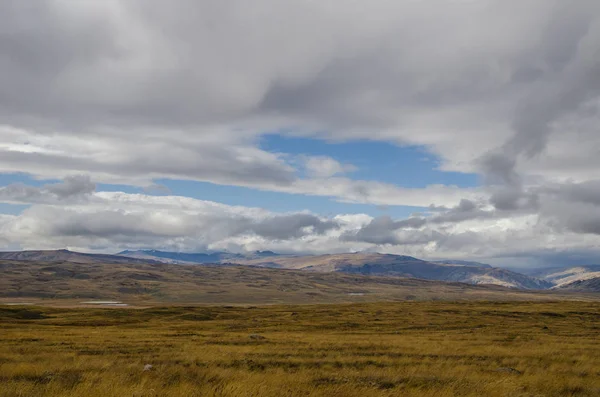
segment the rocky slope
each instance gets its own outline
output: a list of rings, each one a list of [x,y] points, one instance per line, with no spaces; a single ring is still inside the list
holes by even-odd
[[[504,269],[494,268],[488,265],[475,266],[473,262],[465,262],[468,264],[430,262],[408,256],[372,253],[352,253],[350,254],[342,254],[311,256],[281,257],[271,257],[249,260],[240,260],[235,263],[265,267],[292,269],[320,272],[337,272],[367,275],[408,277],[432,280],[460,282],[479,285],[484,284],[490,284],[522,289],[544,289],[552,287],[551,283]]]
[[[600,292],[600,276],[598,277],[590,278],[586,279],[573,281],[569,283],[559,285],[552,289],[556,290],[567,291],[588,292],[596,293]]]
[[[587,265],[583,266],[556,268],[540,270],[533,273],[534,276],[538,278],[552,283],[555,288],[559,288],[578,281],[583,281],[600,277],[600,265]]]

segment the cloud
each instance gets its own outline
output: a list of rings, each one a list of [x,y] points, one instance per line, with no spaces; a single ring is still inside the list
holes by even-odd
[[[597,234],[600,103],[600,8],[597,1],[534,0],[515,4],[500,0],[430,2],[375,0],[366,3],[257,0],[220,2],[183,0],[168,4],[157,0],[74,2],[44,0],[35,2],[5,2],[0,5],[0,157],[0,173],[25,173],[41,179],[64,180],[58,184],[36,187],[14,184],[0,188],[0,201],[33,205],[22,214],[2,221],[14,234],[6,244],[99,246],[161,244],[190,248],[195,246],[246,247],[329,250],[371,249],[373,245],[421,254],[460,252],[493,256],[510,246],[516,252],[531,252],[544,244],[559,249],[595,247]],[[168,195],[163,199],[96,192],[94,183],[114,183],[150,188],[159,179],[193,180],[293,194],[329,197],[340,202],[429,207],[431,212],[406,219],[378,218],[348,222],[301,213],[284,215],[194,202]],[[415,188],[375,180],[358,180],[352,165],[324,155],[270,152],[260,145],[262,135],[273,132],[330,141],[369,140],[421,147],[439,159],[439,170],[481,174],[484,186],[469,188],[436,184]]]
[[[600,180],[590,180],[585,182],[577,183],[570,182],[562,184],[550,184],[542,187],[541,192],[568,202],[590,204],[600,206]]]
[[[248,229],[260,236],[276,240],[278,239],[285,240],[293,238],[298,238],[308,234],[317,235],[321,235],[332,229],[337,229],[341,226],[333,220],[322,220],[315,216],[310,214],[295,214],[291,215],[279,215],[268,218],[257,223],[252,224]]]
[[[599,11],[598,7],[590,3],[578,8],[563,9],[565,13],[559,23],[565,28],[564,33],[574,41],[572,48],[549,47],[550,54],[555,55],[546,59],[549,70],[546,74],[548,79],[532,86],[519,101],[511,125],[514,135],[499,148],[491,151],[482,157],[483,172],[492,183],[496,182],[505,185],[505,189],[497,191],[493,199],[495,206],[500,209],[514,209],[521,205],[535,205],[536,198],[525,193],[522,178],[516,171],[517,163],[522,157],[530,158],[541,154],[547,147],[551,134],[560,132],[553,130],[553,124],[565,116],[579,110],[600,95],[600,61],[596,55],[600,49],[600,18],[590,18],[583,13],[587,11]]]
[[[44,186],[46,187],[44,188],[59,198],[65,198],[73,196],[91,194],[96,190],[96,184],[92,182],[89,176],[81,175],[68,176],[63,182]]]
[[[278,156],[232,139],[207,136],[184,136],[177,138],[176,132],[162,131],[146,132],[144,136],[131,131],[113,137],[111,132],[85,137],[60,134],[51,138],[25,130],[6,127],[0,129],[0,135],[2,139],[0,167],[8,171],[25,171],[44,178],[63,177],[74,170],[93,175],[96,181],[150,185],[153,178],[168,178],[204,180],[225,184],[262,184],[269,183],[283,185],[291,183],[295,178],[293,169]]]
[[[9,203],[28,202],[28,203],[34,201],[42,196],[40,190],[34,187],[25,185],[26,184],[16,183],[18,184],[13,184],[0,188],[0,198],[5,202]]]
[[[83,175],[72,175],[66,177],[62,182],[44,185],[38,188],[20,183],[12,184],[0,188],[0,202],[32,204],[33,203],[47,203],[70,202],[87,198],[96,191],[96,184],[92,182],[89,176]]]
[[[12,196],[10,200],[33,204],[19,215],[7,218],[3,235],[10,236],[9,243],[25,248],[92,247],[108,249],[114,247],[124,248],[159,247],[183,250],[205,249],[217,247],[238,250],[248,250],[267,247],[293,252],[344,252],[367,249],[373,245],[412,246],[417,249],[440,238],[440,232],[432,229],[419,230],[428,222],[423,218],[415,217],[397,221],[389,217],[374,218],[362,214],[322,217],[307,212],[287,213],[273,213],[263,209],[229,206],[218,203],[171,195],[155,196],[114,192],[89,192],[90,180],[83,177],[75,177],[61,183],[43,186],[39,188],[23,185],[12,185],[6,190],[19,193]],[[67,191],[71,193],[68,206],[64,205]],[[58,185],[61,195],[54,194]]]
[[[419,228],[425,224],[426,220],[422,218],[410,218],[403,220],[396,221],[388,216],[381,216],[373,219],[367,224],[358,230],[346,232],[341,238],[344,241],[356,241],[379,245],[393,245],[416,244],[422,244],[431,241],[421,231],[414,231],[406,232],[401,236],[395,232],[401,229],[412,229]]]
[[[456,223],[476,219],[486,219],[497,217],[501,217],[501,215],[497,214],[490,210],[484,209],[482,205],[467,199],[462,199],[459,204],[438,214],[433,216],[428,221],[434,223]]]
[[[273,0],[259,0],[250,8],[239,0],[220,5],[205,1],[180,1],[166,8],[160,1],[103,2],[99,4],[42,1],[32,5],[3,5],[1,81],[0,114],[7,125],[27,130],[37,137],[70,140],[68,153],[3,152],[3,170],[23,169],[38,176],[73,166],[83,173],[96,172],[95,179],[114,178],[115,169],[132,178],[144,175],[215,181],[219,183],[287,183],[293,178],[282,160],[258,149],[252,139],[266,131],[285,131],[336,140],[362,138],[423,145],[442,158],[442,169],[483,172],[479,159],[487,150],[509,158],[509,162],[520,153],[539,154],[554,134],[553,124],[575,112],[598,95],[597,41],[600,12],[595,1],[581,1],[567,7],[560,1],[534,0],[518,7],[518,18],[513,6],[500,1],[462,2],[437,2],[435,7],[419,2],[378,0],[349,8],[345,2],[290,2],[284,6]],[[81,148],[89,147],[94,146],[109,151],[123,146],[131,161],[72,161]],[[58,169],[45,171],[30,164],[52,164]]]
[[[485,191],[479,188],[461,188],[451,185],[429,185],[422,188],[406,188],[386,183],[368,180],[355,180],[344,177],[332,177],[328,178],[298,180],[289,186],[281,188],[272,188],[278,191],[290,193],[308,194],[335,198],[341,202],[358,203],[366,203],[378,205],[401,205],[423,207],[434,205],[452,206],[457,204],[463,199],[479,200],[486,195]]]
[[[222,137],[202,136],[190,142],[164,142],[165,137],[158,132],[150,142],[138,142],[136,134],[122,137],[102,136],[81,138],[55,137],[51,139],[24,130],[5,127],[0,129],[0,153],[5,148],[0,159],[0,169],[16,172],[26,171],[43,178],[64,178],[76,172],[82,172],[99,182],[135,185],[145,187],[154,185],[153,179],[166,178],[208,181],[219,184],[230,184],[270,191],[330,197],[342,201],[377,204],[426,206],[430,204],[452,205],[464,197],[477,197],[482,193],[475,189],[460,189],[454,186],[433,185],[425,188],[403,188],[395,185],[373,181],[352,180],[346,177],[331,175],[354,170],[352,165],[340,163],[328,156],[301,156],[309,171],[308,178],[301,178],[286,157],[280,154],[267,152],[238,142],[218,142]]]
[[[60,247],[64,246],[145,247],[158,245],[190,250],[237,238],[270,241],[303,239],[308,236],[319,237],[339,229],[342,225],[334,219],[327,219],[308,213],[272,213],[261,209],[229,206],[212,202],[174,196],[129,195],[124,193],[100,192],[91,195],[86,201],[73,202],[67,207],[57,201],[34,204],[17,216],[7,218],[3,227],[10,242],[29,248],[42,246]],[[37,191],[48,191],[43,188]]]
[[[355,171],[356,167],[350,164],[342,164],[332,158],[324,156],[310,156],[304,158],[306,171],[311,176],[317,178],[327,178],[343,173]]]
[[[599,218],[590,206],[574,210],[556,200],[542,201],[541,213],[524,213],[501,216],[497,210],[486,216],[477,215],[477,211],[485,211],[481,204],[465,202],[455,207],[444,209],[436,208],[427,216],[414,216],[404,219],[373,217],[363,214],[336,215],[327,217],[305,212],[276,213],[264,209],[229,205],[186,197],[167,195],[157,196],[100,191],[87,194],[85,200],[71,200],[67,206],[58,198],[36,202],[18,215],[0,215],[0,249],[46,249],[67,248],[88,251],[114,252],[124,249],[154,248],[181,251],[228,250],[238,252],[268,249],[285,253],[324,253],[372,251],[409,255],[425,258],[496,258],[496,263],[512,265],[519,263],[537,263],[533,255],[542,248],[563,256],[572,251],[592,256],[594,252],[600,252]],[[456,218],[463,213],[477,216]]]

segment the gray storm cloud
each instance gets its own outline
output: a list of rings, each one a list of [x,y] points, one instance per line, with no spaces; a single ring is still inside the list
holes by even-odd
[[[67,177],[61,182],[51,184],[47,184],[40,187],[35,187],[21,183],[11,184],[4,187],[0,187],[0,202],[31,204],[40,203],[45,204],[62,202],[70,200],[78,200],[87,197],[96,191],[96,184],[92,182],[89,176],[85,175],[72,175]]]
[[[260,0],[219,2],[210,0],[168,2],[153,0],[82,2],[8,0],[0,4],[0,173],[20,173],[63,182],[41,186],[13,184],[0,188],[1,202],[32,205],[23,215],[5,215],[0,222],[23,241],[52,241],[52,233],[82,245],[149,244],[163,238],[190,248],[199,239],[206,245],[223,241],[240,246],[275,240],[284,247],[319,242],[322,250],[349,250],[385,246],[439,250],[497,253],[510,242],[518,250],[534,252],[542,244],[555,244],[558,249],[596,247],[600,221],[597,195],[600,137],[600,3],[594,0],[468,1],[388,1],[352,2],[333,0],[325,2]],[[335,218],[303,214],[257,216],[228,214],[196,227],[185,212],[154,217],[150,209],[131,210],[103,201],[94,183],[124,184],[147,188],[160,179],[199,181],[293,194],[319,196],[348,203],[430,208],[430,213],[398,219],[383,215],[345,226]],[[374,180],[352,180],[360,165],[341,163],[329,157],[270,152],[261,145],[261,137],[273,132],[338,142],[367,139],[397,145],[415,145],[439,158],[438,171],[474,172],[482,177],[484,187],[431,186],[410,188]],[[72,202],[83,207],[69,212]],[[43,215],[56,210],[53,218]]]
[[[518,101],[511,126],[515,134],[499,148],[485,155],[481,160],[483,171],[489,182],[493,184],[505,184],[510,193],[500,192],[504,197],[498,199],[500,205],[506,207],[514,205],[522,189],[522,178],[517,172],[516,167],[520,156],[533,157],[543,152],[552,133],[563,134],[567,131],[553,131],[552,123],[569,113],[577,110],[600,95],[600,23],[597,13],[599,9],[598,4],[593,2],[580,2],[577,7],[571,7],[565,4],[558,5],[553,16],[552,37],[559,32],[563,36],[558,40],[546,43],[541,59],[534,60],[540,65],[535,71],[536,81],[522,98]],[[513,203],[507,203],[507,197],[513,195]]]

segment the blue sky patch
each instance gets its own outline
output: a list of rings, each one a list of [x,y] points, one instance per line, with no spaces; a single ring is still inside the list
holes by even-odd
[[[478,174],[438,171],[439,158],[428,152],[424,146],[400,146],[390,143],[363,140],[344,142],[333,142],[309,138],[283,136],[278,134],[269,134],[262,137],[260,144],[262,149],[271,152],[287,153],[292,155],[329,156],[343,164],[349,163],[359,168],[348,175],[353,179],[379,181],[409,188],[420,188],[433,184],[454,185],[465,188],[478,186],[481,182]]]

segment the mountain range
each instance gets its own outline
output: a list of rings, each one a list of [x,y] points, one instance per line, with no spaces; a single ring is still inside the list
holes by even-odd
[[[518,290],[492,285],[475,285],[410,278],[369,276],[339,272],[316,272],[297,270],[287,270],[235,265],[212,265],[129,263],[89,263],[0,260],[0,303],[70,306],[118,305],[151,306],[169,304],[217,304],[221,305],[240,304],[348,303],[382,301],[446,300],[543,301],[570,299],[596,300],[600,298],[583,292]]]
[[[490,284],[521,289],[544,289],[552,287],[551,283],[504,269],[494,268],[486,264],[471,262],[464,264],[450,261],[432,262],[422,260],[409,256],[373,253],[350,253],[313,256],[280,256],[254,259],[236,260],[240,264],[301,270],[317,272],[337,272],[366,275],[403,277],[452,282],[460,282],[477,285],[482,284]]]
[[[545,289],[582,290],[600,292],[593,280],[600,277],[600,265],[596,265],[543,269],[526,274],[492,266],[484,263],[462,260],[449,260],[427,261],[408,256],[376,253],[361,253],[295,256],[278,254],[271,251],[259,251],[247,254],[234,254],[226,252],[216,252],[209,254],[192,254],[168,252],[152,250],[142,250],[138,251],[123,251],[117,255],[160,261],[170,261],[167,263],[231,263],[262,267],[303,270],[317,272],[337,272],[368,275],[405,277],[452,282],[459,282],[477,285],[496,285],[520,289]]]
[[[149,257],[148,258],[140,259],[118,255],[102,254],[95,254],[75,252],[64,249],[58,250],[42,250],[22,251],[0,252],[0,260],[28,261],[43,262],[69,262],[85,264],[98,263],[115,264],[122,263],[160,263]]]
[[[240,254],[225,252],[201,253],[187,253],[171,252],[155,250],[138,250],[136,251],[124,250],[115,255],[139,259],[152,260],[164,263],[183,264],[189,264],[224,263],[233,262],[241,260],[254,259],[277,256],[279,255],[271,251],[257,251],[247,254]]]
[[[600,265],[587,265],[583,266],[543,269],[532,273],[533,276],[552,283],[554,289],[575,289],[580,290],[585,287],[590,290],[600,291],[600,290],[597,286],[600,282]]]
[[[84,264],[98,263],[117,264],[143,264],[232,265],[293,270],[321,273],[339,273],[372,276],[413,278],[449,282],[457,282],[478,285],[497,285],[510,288],[535,290],[554,289],[599,292],[597,279],[600,279],[600,265],[595,265],[545,269],[524,274],[478,262],[458,260],[427,261],[409,256],[363,252],[357,253],[318,255],[283,255],[270,251],[257,251],[244,254],[227,252],[185,253],[151,250],[122,251],[114,255],[80,253],[66,250],[0,252],[0,260],[34,261],[41,262],[66,262]]]

